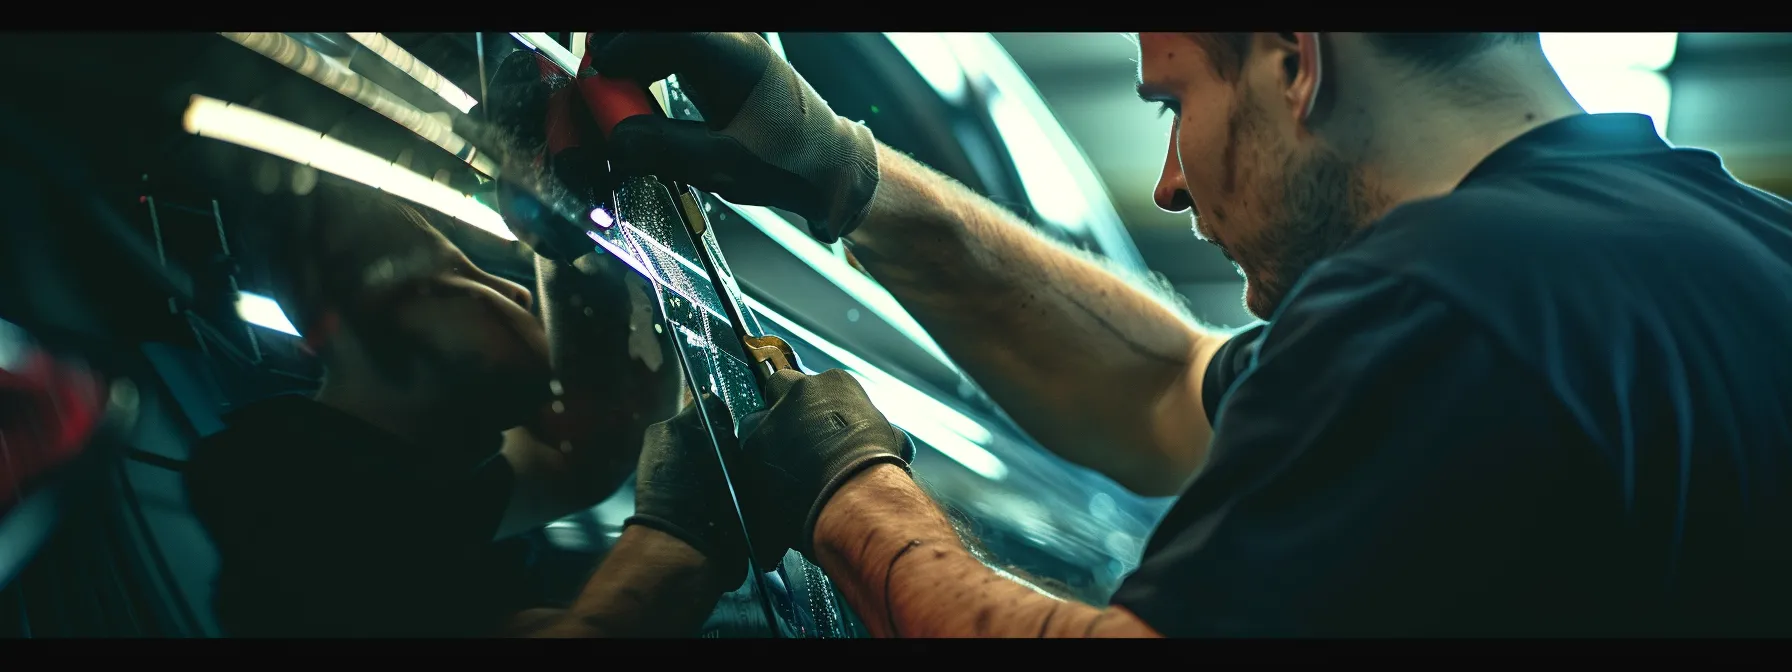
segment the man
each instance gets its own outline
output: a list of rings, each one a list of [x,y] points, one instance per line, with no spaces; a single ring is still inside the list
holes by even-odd
[[[655,307],[641,280],[587,257],[567,267],[537,258],[542,318],[530,314],[531,292],[477,268],[413,207],[367,188],[321,187],[289,226],[276,229],[268,247],[275,295],[324,365],[324,381],[314,397],[280,397],[250,405],[228,418],[228,428],[198,446],[186,476],[191,502],[222,553],[216,610],[227,635],[257,637],[551,635],[576,622],[582,634],[632,636],[693,633],[721,593],[739,586],[745,561],[727,533],[738,528],[713,452],[681,458],[699,444],[676,437],[695,417],[688,410],[675,424],[647,426],[673,414],[680,390],[678,367],[663,337],[654,336]],[[637,481],[637,513],[571,611],[552,610],[526,586],[526,545],[515,536],[608,498],[637,465],[647,465]]]
[[[1105,608],[1061,602],[1002,579],[971,557],[893,457],[891,431],[848,376],[787,376],[747,449],[784,487],[748,493],[755,544],[784,540],[817,560],[876,634],[1002,636],[1753,634],[1792,632],[1783,604],[1792,598],[1787,408],[1792,408],[1792,206],[1734,181],[1711,153],[1668,147],[1642,115],[1586,115],[1556,77],[1535,34],[1142,34],[1139,93],[1176,117],[1156,202],[1195,215],[1197,234],[1228,252],[1246,278],[1245,305],[1269,324],[1230,338],[1195,326],[1094,263],[1046,242],[999,208],[880,144],[863,127],[840,118],[761,41],[750,34],[625,35],[606,47],[597,62],[604,74],[647,81],[675,73],[708,123],[629,119],[615,130],[615,164],[803,214],[818,239],[847,238],[859,259],[1024,428],[1049,448],[1147,495],[1181,494],[1147,546],[1142,563]]]

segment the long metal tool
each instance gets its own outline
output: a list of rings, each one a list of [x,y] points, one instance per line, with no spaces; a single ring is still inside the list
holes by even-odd
[[[798,368],[796,353],[786,342],[775,336],[754,334],[750,322],[741,307],[735,286],[723,272],[715,254],[718,247],[706,215],[693,188],[668,180],[659,180],[673,194],[679,217],[691,237],[697,258],[715,287],[719,303],[737,338],[751,362],[753,371],[761,390],[766,390],[773,374],[780,370]],[[587,106],[599,123],[599,129],[607,139],[617,123],[632,116],[663,114],[648,92],[635,82],[606,78],[593,72],[582,72],[578,82]]]

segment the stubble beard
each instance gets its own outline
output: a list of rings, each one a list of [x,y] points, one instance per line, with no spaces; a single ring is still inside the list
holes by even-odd
[[[1225,167],[1234,177],[1229,184],[1255,193],[1241,207],[1261,224],[1222,248],[1247,280],[1243,300],[1246,309],[1260,319],[1270,320],[1302,276],[1319,261],[1343,248],[1367,223],[1374,199],[1358,167],[1323,141],[1304,152],[1289,148],[1272,135],[1263,117],[1242,104],[1229,118],[1227,158],[1244,157]]]

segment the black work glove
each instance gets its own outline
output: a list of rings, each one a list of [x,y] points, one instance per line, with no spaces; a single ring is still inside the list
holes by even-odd
[[[760,569],[771,570],[787,548],[793,548],[811,558],[815,523],[827,500],[854,475],[876,464],[894,464],[908,470],[914,449],[906,434],[889,423],[871,401],[858,381],[844,371],[836,369],[810,376],[794,370],[778,371],[766,389],[769,409],[748,417],[743,425],[742,451],[745,475],[740,481],[744,512]]]
[[[879,179],[876,144],[869,128],[836,115],[824,100],[757,33],[623,33],[602,44],[591,42],[592,64],[603,77],[632,79],[644,85],[676,74],[679,88],[705,117],[703,123],[642,115],[619,122],[610,139],[608,153],[616,170],[680,181],[741,204],[777,207],[804,216],[814,237],[828,244],[855,229],[867,213]]]
[[[646,431],[636,478],[636,513],[625,521],[625,525],[644,525],[681,539],[718,564],[735,563],[740,574],[727,576],[729,586],[738,586],[747,575],[747,555],[738,515],[722,472],[714,444],[699,412],[699,404],[708,409],[709,421],[718,428],[717,435],[727,441],[732,434],[726,409],[714,396],[706,395],[669,420],[652,426]]]

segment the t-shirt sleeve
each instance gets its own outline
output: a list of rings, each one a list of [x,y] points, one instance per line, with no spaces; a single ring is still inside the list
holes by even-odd
[[[1227,395],[1208,464],[1160,524],[1139,567],[1113,599],[1168,636],[1327,636],[1434,632],[1480,618],[1454,610],[1500,604],[1503,579],[1548,570],[1527,565],[1519,543],[1552,543],[1534,524],[1565,509],[1563,475],[1589,466],[1541,429],[1561,421],[1542,384],[1457,309],[1410,282],[1378,272],[1331,264],[1314,268],[1263,335],[1257,360]]]
[[[1266,323],[1258,323],[1234,335],[1223,344],[1210,361],[1205,372],[1202,384],[1202,401],[1210,426],[1217,423],[1219,409],[1226,394],[1250,365],[1260,339],[1266,327]]]

